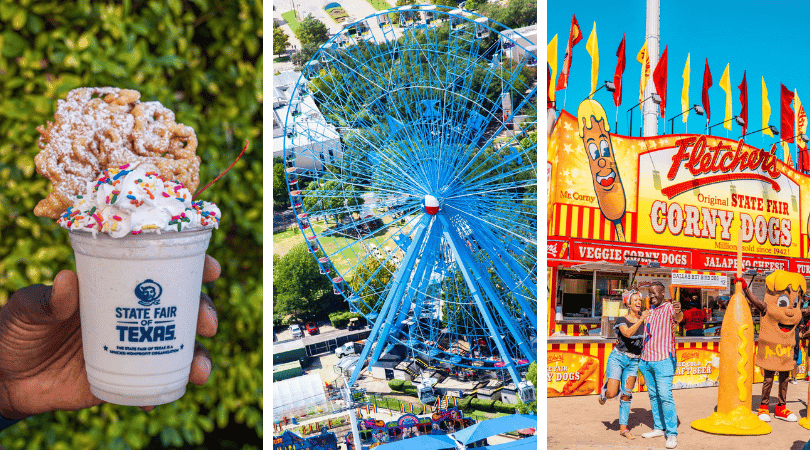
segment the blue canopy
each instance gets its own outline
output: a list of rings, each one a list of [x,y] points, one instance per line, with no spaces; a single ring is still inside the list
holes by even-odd
[[[484,446],[479,448],[481,450],[534,450],[539,448],[537,444],[537,436],[532,436],[520,439],[513,441],[495,445],[488,446]]]
[[[450,437],[446,435],[423,435],[377,446],[378,450],[435,450],[456,449],[455,441]]]
[[[537,417],[529,415],[515,414],[482,421],[455,433],[455,439],[465,445],[499,434],[526,428],[537,428]]]

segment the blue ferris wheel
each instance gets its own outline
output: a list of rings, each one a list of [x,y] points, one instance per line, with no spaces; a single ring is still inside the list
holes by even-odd
[[[534,400],[534,390],[523,378],[528,365],[536,360],[537,324],[537,68],[530,42],[514,31],[475,13],[433,5],[404,7],[383,11],[346,26],[323,45],[305,66],[291,97],[285,124],[284,155],[288,189],[300,230],[323,275],[330,276],[335,293],[343,296],[353,311],[361,312],[373,327],[348,384],[353,385],[367,360],[373,365],[383,352],[400,343],[425,366],[508,371],[524,401]]]

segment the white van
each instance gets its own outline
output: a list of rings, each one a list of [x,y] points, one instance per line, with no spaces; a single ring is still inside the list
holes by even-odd
[[[301,328],[298,324],[294,324],[290,326],[291,334],[293,339],[299,339],[303,337],[303,332]]]

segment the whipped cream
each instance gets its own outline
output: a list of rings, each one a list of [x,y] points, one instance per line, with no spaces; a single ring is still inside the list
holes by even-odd
[[[76,196],[74,203],[56,222],[67,230],[91,232],[94,236],[100,232],[109,234],[112,238],[119,238],[131,234],[171,232],[209,228],[218,228],[220,219],[220,210],[214,203],[202,201],[192,201],[192,195],[183,184],[175,180],[166,180],[154,171],[149,171],[127,164],[122,166],[105,170],[97,180],[88,183],[85,194]]]

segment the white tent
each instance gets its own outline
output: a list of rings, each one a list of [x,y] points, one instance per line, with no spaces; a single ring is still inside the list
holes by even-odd
[[[298,415],[310,405],[325,404],[326,400],[323,383],[318,372],[309,374],[272,383],[273,389],[273,415],[275,420],[288,416]]]

